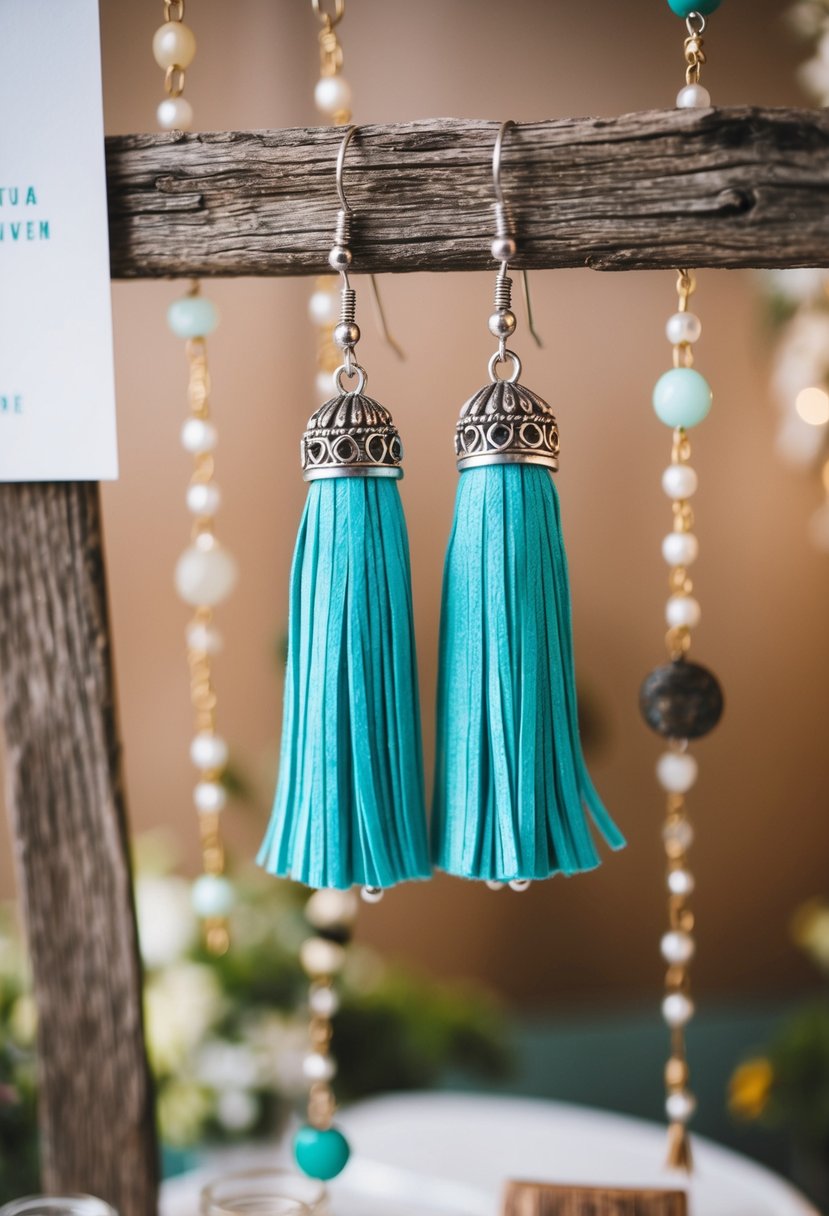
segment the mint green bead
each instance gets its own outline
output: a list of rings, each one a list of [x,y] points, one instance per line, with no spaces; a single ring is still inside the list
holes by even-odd
[[[169,307],[167,317],[169,327],[176,336],[183,339],[204,338],[214,331],[218,324],[218,312],[215,305],[209,300],[200,296],[187,296],[173,302]]]
[[[671,368],[659,378],[653,390],[653,407],[660,420],[671,428],[681,427],[690,428],[703,421],[709,413],[712,402],[712,392],[705,378],[693,368]]]
[[[303,1125],[296,1133],[293,1144],[294,1157],[299,1168],[308,1176],[323,1181],[329,1181],[343,1171],[350,1157],[350,1147],[344,1135],[335,1127],[323,1130],[315,1128],[310,1125]]]
[[[720,6],[721,0],[668,0],[669,8],[679,17],[686,19],[692,13],[697,12],[704,16],[708,16]]]

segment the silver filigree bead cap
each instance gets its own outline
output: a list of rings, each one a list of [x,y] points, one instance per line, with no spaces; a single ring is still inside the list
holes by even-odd
[[[301,442],[301,458],[304,480],[351,476],[402,478],[402,443],[389,411],[372,399],[358,392],[345,393],[326,402],[311,416]]]
[[[550,406],[534,393],[517,382],[499,380],[489,384],[471,397],[462,408],[456,428],[455,447],[458,469],[498,464],[523,463],[542,465],[558,471],[559,435],[556,418]]]

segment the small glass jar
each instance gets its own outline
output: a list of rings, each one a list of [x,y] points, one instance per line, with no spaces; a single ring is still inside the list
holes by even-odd
[[[0,1216],[117,1216],[116,1210],[103,1200],[89,1195],[77,1194],[64,1196],[46,1195],[32,1195],[13,1200],[0,1207]]]
[[[200,1216],[328,1216],[328,1196],[325,1186],[320,1182],[288,1170],[278,1169],[244,1171],[226,1175],[207,1185],[200,1193]]]

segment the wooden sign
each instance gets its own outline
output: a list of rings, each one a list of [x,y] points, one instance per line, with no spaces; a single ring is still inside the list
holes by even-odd
[[[681,1190],[636,1189],[561,1185],[516,1181],[507,1183],[503,1206],[503,1216],[687,1216],[688,1212],[686,1192]]]

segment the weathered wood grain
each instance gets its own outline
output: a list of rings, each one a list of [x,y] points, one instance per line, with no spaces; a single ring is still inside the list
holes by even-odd
[[[686,1192],[679,1190],[665,1190],[569,1186],[562,1186],[540,1183],[512,1181],[507,1184],[501,1216],[687,1216],[688,1210]]]
[[[108,1200],[122,1216],[151,1216],[156,1211],[157,1165],[151,1086],[143,1042],[141,980],[132,895],[112,672],[97,484],[0,485],[0,666],[6,746],[7,795],[29,942],[38,1015],[42,1181],[46,1190],[59,1193],[88,1192]]]
[[[653,111],[606,119],[560,119],[523,125],[505,141],[504,186],[517,220],[520,252],[515,264],[534,268],[585,266],[600,270],[693,267],[829,266],[829,115],[826,111],[739,109]],[[112,276],[116,278],[204,275],[298,275],[325,272],[335,213],[334,166],[342,133],[333,127],[276,131],[120,136],[107,141]],[[491,156],[497,122],[440,120],[361,128],[348,151],[345,179],[348,199],[357,216],[353,240],[356,271],[445,271],[491,267],[492,207]]]

